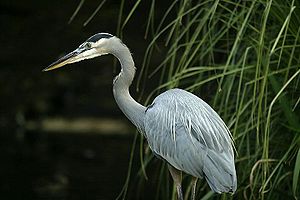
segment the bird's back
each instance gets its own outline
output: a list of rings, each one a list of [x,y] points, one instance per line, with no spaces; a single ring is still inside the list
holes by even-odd
[[[212,190],[219,193],[232,191],[236,191],[236,175],[234,163],[234,157],[231,136],[229,131],[225,124],[216,112],[206,103],[198,97],[186,91],[179,89],[172,89],[163,93],[156,98],[146,111],[144,124],[146,136],[150,147],[154,152],[176,168],[196,177],[205,177],[209,184]]]

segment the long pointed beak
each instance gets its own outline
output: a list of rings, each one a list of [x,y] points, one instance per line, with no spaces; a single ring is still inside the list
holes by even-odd
[[[76,50],[64,56],[53,63],[49,65],[49,66],[42,70],[44,71],[48,71],[59,68],[70,63],[72,63],[72,62],[77,55],[80,54],[80,50],[79,52],[76,48]]]

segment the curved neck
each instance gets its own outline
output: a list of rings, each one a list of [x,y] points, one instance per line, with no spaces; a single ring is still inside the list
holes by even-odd
[[[113,91],[114,97],[119,107],[129,120],[140,130],[144,130],[144,118],[146,107],[145,107],[136,101],[132,98],[129,92],[129,87],[131,84],[135,75],[135,68],[133,59],[131,54],[128,48],[123,44],[119,43],[117,47],[113,49],[111,53],[116,57],[117,57],[121,65],[121,71],[118,76],[114,78]]]

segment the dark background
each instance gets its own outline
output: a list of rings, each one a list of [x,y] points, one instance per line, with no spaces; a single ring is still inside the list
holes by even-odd
[[[45,73],[41,70],[63,55],[73,50],[89,37],[98,32],[105,32],[116,34],[119,10],[119,1],[108,1],[85,28],[82,24],[89,18],[101,1],[86,1],[72,22],[68,24],[70,18],[76,9],[80,1],[39,1],[35,0],[21,1],[1,0],[0,5],[0,33],[1,37],[0,66],[0,180],[0,199],[115,199],[121,190],[126,178],[132,143],[136,130],[121,113],[112,96],[112,80],[119,70],[112,56],[107,56],[74,64],[58,70]],[[141,65],[143,57],[148,41],[143,38],[145,31],[149,5],[144,3],[139,6],[139,14],[128,23],[123,31],[123,40],[130,48],[134,56],[137,68]],[[136,150],[133,168],[131,185],[129,189],[129,199],[153,199],[155,184],[155,177],[148,180],[138,196],[136,189],[138,183],[137,178],[137,172],[140,166],[138,149]],[[107,133],[100,128],[89,128],[77,131],[82,119],[93,119],[100,124],[105,124],[107,120],[111,122]],[[123,21],[135,2],[125,2]],[[60,121],[65,128],[55,127],[53,120]],[[148,84],[148,91],[155,86],[155,78],[152,85]],[[67,129],[72,126],[66,122],[77,125],[74,129]],[[132,95],[139,98],[132,86]],[[153,165],[153,171],[159,170]]]

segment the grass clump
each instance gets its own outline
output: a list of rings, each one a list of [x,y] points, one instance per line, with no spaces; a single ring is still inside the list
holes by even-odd
[[[300,146],[300,126],[299,115],[300,89],[299,85],[300,63],[300,3],[294,0],[244,1],[220,0],[192,1],[188,0],[172,1],[161,15],[156,13],[161,3],[157,1],[152,0],[148,10],[149,16],[145,25],[145,37],[151,40],[145,54],[142,68],[138,80],[138,87],[141,91],[149,79],[160,77],[156,89],[152,91],[147,100],[148,103],[158,94],[170,88],[179,87],[190,91],[207,101],[220,115],[229,127],[233,135],[237,149],[236,162],[238,181],[238,189],[234,195],[214,195],[203,179],[198,184],[197,196],[206,199],[281,199],[285,197],[291,199],[299,197]],[[175,193],[170,191],[168,174],[165,166],[161,163],[161,170],[158,174],[157,199],[170,199]],[[138,17],[138,8],[140,1],[137,1],[130,13],[119,25],[120,32],[131,18]],[[141,156],[144,175],[153,156],[148,151]],[[163,54],[164,59],[156,66],[149,66],[157,54]],[[187,200],[190,190],[190,181],[189,177],[184,177]]]

